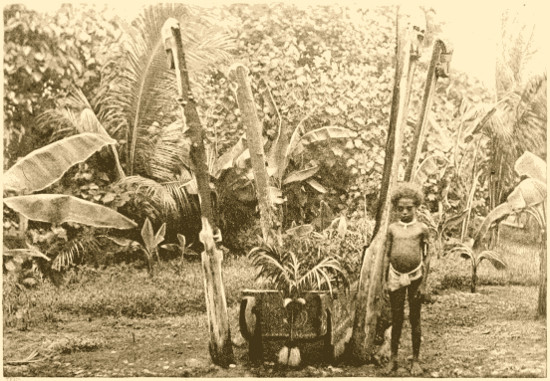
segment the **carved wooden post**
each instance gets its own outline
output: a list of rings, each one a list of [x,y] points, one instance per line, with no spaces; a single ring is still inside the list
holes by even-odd
[[[259,205],[261,230],[264,240],[268,243],[270,229],[273,229],[273,219],[272,206],[269,191],[269,179],[266,167],[266,159],[263,147],[261,131],[262,131],[261,124],[257,116],[254,100],[248,77],[249,70],[242,64],[236,64],[230,68],[229,74],[229,78],[235,82],[238,105],[241,111],[244,124],[246,128],[246,133],[248,146],[256,188],[256,192]]]
[[[425,133],[425,127],[427,123],[429,113],[433,103],[433,95],[438,78],[447,78],[449,74],[449,66],[452,55],[452,51],[448,47],[440,38],[434,44],[430,64],[428,70],[424,91],[420,116],[415,128],[411,145],[411,150],[405,174],[404,181],[412,181],[419,159],[424,141]]]
[[[424,28],[414,28],[409,18],[405,21],[403,15],[398,14],[397,31],[397,56],[390,122],[385,152],[384,170],[373,240],[364,254],[358,288],[352,336],[350,343],[350,353],[353,358],[364,363],[371,359],[375,351],[374,341],[376,334],[376,323],[381,310],[381,291],[386,237],[390,214],[390,195],[397,176],[401,156],[402,136],[401,131],[406,115],[407,98],[412,78],[408,76],[413,72],[410,70],[411,56],[416,60],[418,52],[414,47],[416,42],[421,37],[418,32]]]
[[[196,108],[196,102],[191,93],[181,37],[179,22],[172,18],[166,21],[162,28],[162,36],[170,67],[175,69],[179,96],[178,101],[181,107],[184,127],[188,127],[192,144],[190,155],[199,195],[202,227],[199,238],[204,245],[204,250],[201,255],[204,280],[206,305],[210,337],[209,348],[211,357],[214,363],[223,366],[227,366],[234,362],[226,302],[221,270],[221,263],[223,259],[223,252],[216,247],[214,239],[215,228],[213,211],[210,194],[210,177],[208,172],[204,142],[204,132]]]

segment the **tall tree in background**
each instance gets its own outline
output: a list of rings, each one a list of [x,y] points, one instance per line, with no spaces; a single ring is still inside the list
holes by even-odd
[[[546,161],[547,139],[547,79],[546,72],[535,74],[529,72],[528,65],[534,54],[533,44],[536,34],[535,26],[522,21],[519,12],[509,9],[502,13],[500,29],[501,33],[499,41],[495,75],[496,92],[494,105],[480,105],[483,116],[473,133],[482,133],[487,137],[486,142],[487,159],[482,164],[482,168],[486,168],[485,178],[488,183],[489,198],[488,207],[491,211],[506,200],[512,190],[512,185],[517,182],[517,175],[514,170],[514,163],[525,151],[529,151]],[[546,246],[540,251],[541,277],[539,293],[539,314],[546,313]],[[498,235],[498,220],[490,232],[488,245],[495,246]]]
[[[484,164],[488,170],[487,176],[489,192],[489,210],[493,209],[503,201],[515,177],[513,164],[523,152],[529,150],[546,160],[546,123],[547,119],[546,98],[546,73],[531,76],[525,68],[535,52],[533,48],[534,32],[534,25],[528,25],[522,22],[518,14],[506,9],[501,18],[501,33],[495,71],[496,91],[495,105],[490,107],[486,115],[485,123],[480,123],[479,128],[488,138],[488,161]],[[491,244],[495,243],[497,235],[496,229],[492,232]]]

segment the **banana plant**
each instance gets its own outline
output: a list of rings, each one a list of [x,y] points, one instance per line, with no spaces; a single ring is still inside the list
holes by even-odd
[[[522,211],[526,211],[536,219],[540,227],[542,232],[546,232],[546,205],[547,189],[546,162],[542,159],[527,150],[523,155],[519,157],[514,166],[516,172],[520,177],[525,177],[513,190],[508,196],[505,202],[490,211],[483,221],[475,236],[475,242],[474,247],[481,247],[482,241],[490,227],[505,216]]]
[[[471,266],[471,292],[475,294],[478,277],[477,273],[479,266],[483,260],[487,260],[498,270],[504,270],[507,266],[505,262],[499,253],[493,250],[484,250],[478,253],[473,247],[473,239],[470,239],[465,242],[460,242],[450,250],[450,254],[458,255],[462,258],[470,260]]]
[[[514,169],[517,174],[524,178],[513,190],[508,196],[505,202],[499,205],[489,212],[483,221],[475,236],[474,248],[479,249],[483,244],[483,239],[491,226],[510,214],[524,211],[535,218],[540,228],[542,245],[540,251],[540,273],[539,294],[537,312],[539,316],[546,316],[547,254],[546,240],[547,232],[547,220],[546,216],[547,196],[547,166],[544,160],[530,152],[526,151],[517,159],[514,165]]]
[[[83,133],[60,140],[38,149],[30,153],[5,172],[3,177],[4,189],[24,195],[7,197],[3,200],[6,205],[28,219],[56,224],[71,222],[101,228],[130,229],[135,228],[137,224],[121,214],[107,207],[68,195],[62,194],[29,194],[45,189],[59,180],[71,167],[88,159],[91,155],[105,147],[117,142],[103,134],[89,133]]]
[[[431,213],[424,207],[418,208],[418,216],[428,227],[435,237],[435,245],[438,258],[440,257],[443,252],[443,248],[444,248],[448,230],[462,223],[466,216],[467,210],[464,210],[457,214],[450,214],[446,212],[441,202],[439,202],[439,212]]]
[[[174,17],[181,21],[183,41],[187,52],[190,81],[195,89],[201,89],[201,76],[221,62],[228,60],[236,42],[216,21],[216,15],[212,11],[183,4],[156,4],[145,7],[138,17],[129,24],[121,20],[122,33],[120,39],[123,45],[122,53],[112,55],[102,71],[101,82],[96,94],[90,101],[76,91],[63,101],[63,106],[41,118],[41,123],[59,127],[58,134],[85,130],[93,133],[92,125],[99,126],[111,137],[122,143],[120,148],[122,165],[117,165],[118,177],[122,182],[145,196],[143,201],[150,217],[169,222],[169,229],[176,227],[182,230],[173,233],[193,234],[198,218],[198,200],[185,191],[193,175],[189,170],[189,157],[184,152],[188,147],[181,123],[172,123],[174,119],[169,105],[174,104],[177,94],[173,71],[167,67],[161,32],[161,27],[167,18]],[[118,153],[113,152],[118,163]],[[182,227],[191,227],[185,232]]]
[[[303,152],[309,145],[331,139],[349,138],[353,136],[353,132],[346,128],[335,126],[328,126],[305,132],[302,120],[294,130],[290,139],[286,141],[279,136],[274,139],[275,143],[266,143],[266,154],[268,165],[267,170],[268,174],[272,179],[276,189],[272,189],[272,202],[279,204],[285,202],[280,191],[286,185],[297,182],[305,182],[320,193],[325,193],[326,189],[312,177],[319,171],[319,165],[288,172],[289,165],[296,156]],[[212,167],[211,175],[218,180],[226,169],[235,168],[245,172],[240,181],[230,185],[235,189],[242,189],[252,185],[253,175],[249,162],[250,154],[247,148],[245,135],[243,135],[232,148],[215,160]]]
[[[137,224],[125,216],[110,208],[68,195],[62,194],[31,194],[49,187],[60,180],[67,171],[76,164],[86,161],[90,156],[108,146],[113,146],[117,142],[102,133],[82,133],[51,143],[28,154],[5,172],[3,178],[4,190],[18,195],[3,198],[4,204],[18,213],[25,227],[27,219],[55,224],[70,223],[82,224],[99,228],[130,229],[135,228]],[[20,236],[17,241],[23,241],[27,247],[5,247],[3,255],[12,258],[7,260],[6,264],[30,261],[34,263],[35,258],[45,259],[51,265],[50,259]],[[13,270],[18,270],[19,266],[11,266]]]

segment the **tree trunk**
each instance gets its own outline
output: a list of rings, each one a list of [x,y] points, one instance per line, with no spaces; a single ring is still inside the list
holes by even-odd
[[[381,292],[386,237],[390,214],[390,195],[397,176],[400,163],[402,140],[401,131],[406,115],[407,95],[411,78],[406,74],[414,72],[410,67],[411,48],[413,35],[412,26],[408,24],[401,29],[398,15],[397,31],[397,57],[391,114],[385,153],[384,170],[373,240],[364,255],[358,288],[355,314],[353,326],[353,331],[350,343],[350,354],[356,360],[363,362],[371,360],[375,353],[374,341],[376,334],[376,323],[381,310],[382,297]]]
[[[232,345],[230,333],[226,301],[221,270],[222,252],[215,246],[213,229],[215,229],[213,208],[211,201],[210,177],[208,172],[204,142],[205,136],[196,108],[196,103],[190,90],[188,75],[182,43],[179,22],[174,19],[168,19],[161,30],[166,50],[169,56],[169,63],[176,73],[179,96],[178,101],[182,109],[183,124],[189,128],[189,133],[192,145],[190,152],[191,161],[198,188],[201,214],[202,229],[200,233],[200,239],[204,246],[204,250],[201,256],[204,279],[206,305],[210,337],[209,347],[211,357],[214,363],[223,366],[227,366],[234,362]]]
[[[472,262],[472,267],[471,286],[471,293],[475,293],[476,292],[477,278],[477,265],[473,263]]]
[[[539,291],[537,311],[537,315],[540,317],[546,317],[547,293],[547,239],[546,230],[543,230],[542,242],[541,246],[540,257],[540,276]]]
[[[260,122],[257,116],[254,100],[248,77],[248,70],[243,64],[237,64],[230,69],[229,77],[236,81],[237,87],[236,92],[238,104],[241,111],[244,124],[246,128],[247,143],[250,155],[256,189],[256,193],[259,205],[261,230],[264,239],[267,243],[269,239],[269,233],[273,225],[273,219],[272,206],[269,191],[269,179],[266,167],[266,159],[264,151],[261,132],[262,130]]]

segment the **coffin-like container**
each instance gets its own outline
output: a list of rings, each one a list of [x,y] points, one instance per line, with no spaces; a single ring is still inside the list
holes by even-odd
[[[333,291],[332,295],[327,291],[315,291],[305,292],[300,299],[285,300],[280,292],[276,290],[243,290],[240,308],[240,327],[241,333],[248,343],[248,349],[249,359],[253,362],[276,361],[280,350],[285,346],[299,348],[301,357],[301,363],[332,363],[343,354],[345,347],[351,336],[354,310],[354,301],[350,292],[343,292]]]

